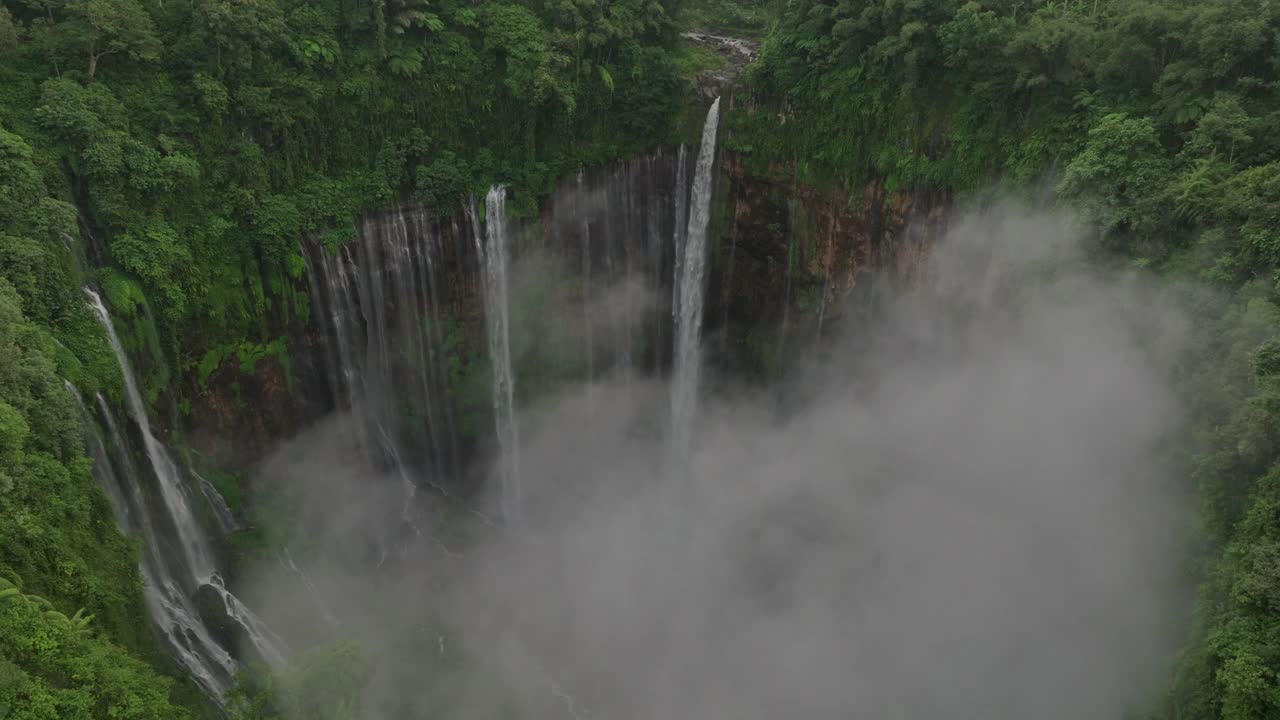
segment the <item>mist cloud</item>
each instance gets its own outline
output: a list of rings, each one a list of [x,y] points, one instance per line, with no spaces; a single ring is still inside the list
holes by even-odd
[[[375,645],[429,614],[478,665],[454,690],[451,718],[493,717],[505,703],[527,717],[698,718],[1112,718],[1147,699],[1164,676],[1183,621],[1187,595],[1178,575],[1189,510],[1165,448],[1182,415],[1169,381],[1185,325],[1170,297],[1135,274],[1100,273],[1085,262],[1068,219],[1004,209],[959,219],[931,256],[919,287],[893,292],[877,313],[825,341],[818,358],[786,379],[784,412],[771,391],[724,392],[704,401],[688,464],[672,465],[666,450],[667,385],[629,377],[572,387],[521,412],[522,474],[528,504],[520,533],[480,532],[459,558],[422,545],[383,570],[352,555],[320,553],[309,571],[346,632]],[[335,444],[341,425],[330,424],[284,448],[263,470],[300,496],[299,514],[317,519],[316,544],[341,548],[398,512],[399,494],[360,490],[398,485],[374,476]],[[258,575],[253,596],[268,603],[298,590],[279,572]]]

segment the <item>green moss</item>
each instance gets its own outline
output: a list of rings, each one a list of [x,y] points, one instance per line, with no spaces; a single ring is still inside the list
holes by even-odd
[[[282,367],[289,390],[293,389],[292,367],[289,356],[286,337],[278,337],[266,342],[254,342],[243,340],[233,343],[216,345],[205,352],[195,366],[197,382],[202,390],[207,390],[209,378],[231,357],[235,358],[240,372],[247,375],[253,375],[257,370],[257,364],[264,359],[273,359]]]
[[[107,303],[116,317],[122,319],[134,318],[146,305],[146,296],[140,284],[122,272],[114,268],[108,267],[102,269],[98,274],[98,279]]]
[[[673,54],[675,69],[682,78],[691,79],[698,74],[719,69],[726,65],[727,61],[724,56],[713,48],[704,44],[688,42],[681,45]]]
[[[244,490],[246,480],[244,476],[221,468],[211,467],[205,467],[200,470],[200,474],[215,488],[233,514],[238,516],[245,511]]]
[[[353,224],[348,224],[325,231],[320,236],[320,241],[329,252],[336,255],[342,245],[356,238],[357,234],[357,230]]]

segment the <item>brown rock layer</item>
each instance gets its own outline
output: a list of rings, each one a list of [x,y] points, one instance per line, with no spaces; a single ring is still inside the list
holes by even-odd
[[[898,287],[918,283],[928,248],[942,230],[947,198],[921,190],[887,189],[882,180],[873,180],[854,193],[818,189],[789,179],[785,169],[775,168],[766,176],[752,174],[740,156],[725,152],[721,158],[720,205],[725,209],[717,215],[707,313],[710,332],[719,338],[716,360],[723,370],[770,378],[796,349],[803,348],[844,320],[845,314],[859,302],[854,293],[875,277]]]

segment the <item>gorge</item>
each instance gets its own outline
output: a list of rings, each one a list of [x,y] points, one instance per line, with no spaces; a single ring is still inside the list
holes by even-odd
[[[177,657],[215,698],[226,698],[238,666],[227,652],[283,670],[286,650],[333,637],[355,638],[379,655],[398,658],[393,631],[429,607],[428,638],[404,660],[374,662],[371,683],[395,688],[370,703],[376,716],[395,717],[425,692],[388,678],[384,662],[461,663],[484,680],[455,676],[450,714],[487,716],[509,702],[538,717],[584,707],[638,715],[821,716],[832,708],[908,707],[913,716],[1008,705],[1018,715],[1033,707],[999,692],[962,699],[936,689],[896,692],[890,679],[918,666],[945,676],[967,655],[964,687],[990,687],[1007,654],[1056,645],[1059,622],[1073,627],[1074,651],[1055,653],[1065,672],[1127,676],[1122,687],[1091,678],[1092,693],[1065,690],[1035,670],[1016,680],[1040,704],[1048,698],[1067,715],[1105,714],[1131,700],[1149,649],[1162,646],[1180,605],[1172,549],[1182,505],[1156,459],[1171,399],[1130,321],[1164,335],[1178,314],[1125,316],[1116,310],[1157,300],[1070,264],[1075,231],[1054,217],[1001,208],[937,228],[945,252],[910,225],[928,219],[915,214],[886,222],[886,236],[905,235],[902,282],[887,274],[888,309],[870,307],[859,328],[874,329],[875,347],[859,348],[838,330],[821,302],[791,307],[802,281],[792,279],[774,290],[780,310],[764,327],[778,338],[764,392],[699,386],[703,315],[722,319],[731,308],[703,309],[708,285],[728,286],[729,253],[745,275],[755,248],[710,248],[712,221],[716,165],[717,98],[708,107],[700,141],[562,180],[533,219],[510,218],[507,187],[497,185],[444,216],[424,206],[377,211],[357,221],[355,237],[337,247],[314,238],[302,242],[322,355],[301,364],[322,369],[336,414],[252,471],[262,493],[277,492],[291,518],[275,521],[295,572],[283,573],[277,560],[239,562],[234,576],[264,620],[224,589],[205,534],[219,515],[196,519],[199,487],[153,436],[126,356],[98,295],[88,297],[120,357],[128,406],[165,502],[147,505],[133,469],[98,475],[108,491],[124,477],[148,545],[166,547],[151,525],[173,528],[181,559],[141,566],[152,612]],[[949,566],[987,576],[1005,600],[948,586],[950,603],[964,618],[1011,617],[1034,605],[1043,624],[973,638],[946,623],[852,622],[842,602],[926,608]],[[767,656],[771,632],[801,643],[820,667],[862,667],[873,656],[899,670],[863,668],[857,690],[786,672]],[[837,264],[856,261],[833,248],[808,281],[845,307]],[[922,656],[886,645],[882,632],[906,642],[948,636],[951,651]],[[788,266],[822,240],[792,229],[777,246]],[[1071,519],[1088,523],[1106,543],[1107,564],[1071,537]],[[742,341],[716,322],[724,380]],[[1054,276],[1032,292],[1016,287],[1026,268],[1048,261]],[[850,483],[823,465],[840,456],[875,471]],[[787,358],[786,335],[814,326],[804,350],[808,361]],[[1009,515],[965,507],[986,492],[1019,509]],[[947,419],[952,412],[985,418],[972,436]],[[190,601],[213,588],[221,596],[215,613]],[[1129,598],[1100,616],[1084,614],[1111,595]],[[346,587],[379,587],[394,600],[374,601]],[[887,539],[901,532],[930,538],[926,547]],[[712,672],[717,657],[760,658]],[[808,386],[856,387],[808,398]],[[1022,311],[1006,317],[1007,294],[1022,297]],[[1045,249],[1032,253],[1016,245],[1029,236]],[[1019,435],[1017,456],[997,447]],[[848,286],[875,276],[871,263]],[[1072,436],[1068,449],[1048,438]]]
[[[435,717],[1033,717],[1256,718],[1280,709],[1276,554],[1280,415],[1279,86],[1275,80],[1280,11],[1264,2],[1009,3],[1002,0],[740,2],[605,0],[554,6],[510,0],[347,3],[96,0],[3,5],[0,25],[0,719],[384,720]]]

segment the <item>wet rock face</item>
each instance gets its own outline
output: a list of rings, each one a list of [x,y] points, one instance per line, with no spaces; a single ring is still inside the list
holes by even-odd
[[[742,157],[725,151],[721,158],[720,220],[713,252],[707,313],[713,360],[727,374],[768,379],[838,324],[851,321],[874,282],[906,287],[920,281],[922,262],[935,238],[942,232],[947,197],[919,190],[888,190],[882,180],[872,180],[856,191],[822,190],[797,182],[782,167],[765,174],[751,173]]]
[[[202,385],[195,371],[184,373],[182,397],[189,402],[188,412],[179,420],[184,439],[213,465],[230,468],[245,467],[280,441],[326,414],[333,408],[332,395],[322,362],[324,336],[306,317],[278,315],[267,320],[267,336],[284,338],[286,351],[284,355],[266,355],[245,363],[234,350],[208,376]],[[190,347],[202,347],[203,343],[195,340],[185,343]],[[299,292],[306,294],[305,285]]]
[[[270,665],[272,659],[262,654],[248,632],[244,623],[236,619],[233,608],[229,607],[225,589],[220,589],[215,585],[224,582],[221,578],[215,575],[210,581],[199,586],[192,597],[194,607],[205,627],[215,642],[240,661]]]
[[[232,651],[236,646],[238,625],[231,616],[221,594],[212,586],[208,584],[203,584],[196,591],[193,596],[194,605],[211,636],[225,649]]]
[[[769,380],[838,324],[852,321],[873,278],[908,284],[917,282],[922,258],[941,229],[947,198],[928,192],[889,188],[876,179],[853,191],[822,189],[796,182],[790,168],[752,169],[743,156],[722,148],[710,236],[704,338],[708,360],[723,376]],[[600,294],[618,275],[641,274],[659,302],[634,329],[632,364],[646,373],[663,374],[670,355],[670,298],[673,179],[681,154],[667,147],[641,158],[586,171],[545,200],[540,220],[525,231],[520,248],[560,259],[554,270],[583,301]],[[272,447],[344,403],[334,358],[337,340],[326,330],[332,312],[314,298],[309,319],[296,315],[271,321],[270,335],[287,339],[288,359],[268,356],[246,365],[233,352],[199,386],[192,370],[183,379],[190,410],[183,419],[184,439],[201,455],[220,467],[245,468]],[[467,356],[483,353],[483,312],[469,231],[444,223],[437,267],[440,311],[457,322],[456,353]],[[742,68],[754,54],[754,45],[734,39],[696,33],[689,41],[711,44]],[[607,328],[598,330],[578,364],[605,373],[614,357]],[[536,356],[552,344],[535,331],[516,367],[527,379],[556,358]],[[436,418],[462,415],[453,381],[435,394],[453,405],[432,407]],[[385,267],[380,274],[388,288],[394,287],[395,272]],[[465,437],[458,451],[468,458],[476,451]],[[397,214],[374,214],[367,220],[386,223]],[[363,346],[350,349],[359,358],[369,354]],[[517,330],[530,335],[527,317]],[[723,73],[707,83],[730,82]],[[442,352],[435,337],[424,341]],[[314,295],[314,288],[300,287],[297,292]],[[483,431],[485,418],[471,424]]]

